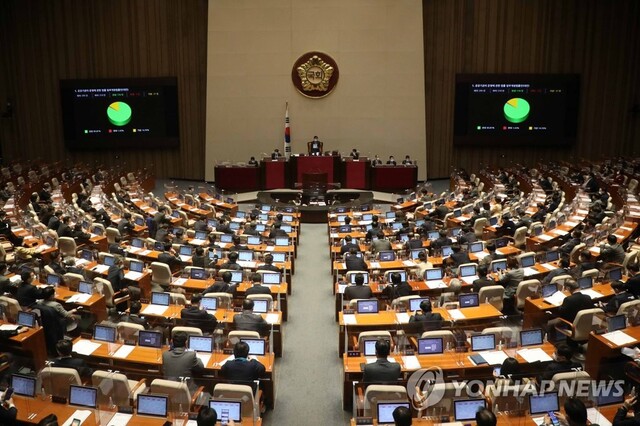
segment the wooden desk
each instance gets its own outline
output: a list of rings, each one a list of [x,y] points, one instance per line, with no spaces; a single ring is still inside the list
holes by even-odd
[[[457,352],[452,350],[437,355],[416,355],[410,358],[415,358],[420,364],[420,368],[426,368],[437,366],[442,369],[444,380],[448,381],[452,380],[487,379],[492,378],[494,366],[486,364],[476,365],[468,358],[478,352]],[[357,357],[343,357],[343,409],[351,409],[353,405],[353,382],[361,382],[363,378],[362,364],[367,362],[367,357],[361,356]],[[503,350],[507,355],[516,358],[522,366],[522,373],[534,376],[540,373],[540,363],[530,364],[516,352],[523,348],[509,348]],[[400,366],[405,381],[416,368],[405,363],[405,359],[409,358],[399,354],[389,355],[389,359],[394,359]],[[547,355],[552,356],[555,350],[554,344],[546,343],[535,348],[542,348]],[[535,347],[528,347],[530,349]]]
[[[29,398],[16,395],[12,398],[18,411],[17,418],[19,422],[30,424],[37,424],[49,414],[53,413],[57,415],[60,426],[75,413],[75,411],[82,408],[68,405],[55,403],[48,397],[43,400],[39,397],[33,398]],[[135,426],[163,426],[168,419],[162,418],[155,418],[147,416],[140,416],[133,414],[132,418],[129,420],[128,425]],[[81,424],[84,426],[96,426],[100,424],[97,417],[97,412],[95,412]],[[261,426],[262,422],[261,417],[254,422],[250,419],[243,419],[242,424],[247,426],[256,425]],[[107,425],[104,421],[107,414],[106,410],[101,410],[102,426]],[[174,420],[179,420],[180,418],[171,417]],[[186,422],[186,416],[182,420]]]
[[[205,192],[198,193],[198,197],[209,204],[214,205],[214,206],[226,211],[233,215],[237,212],[239,206],[235,203],[227,203],[222,200],[216,198]]]
[[[525,305],[523,319],[523,328],[529,328],[540,327],[546,324],[549,319],[546,314],[546,311],[555,312],[559,307],[546,302],[541,298],[534,299],[528,298],[525,301]],[[602,284],[595,284],[592,289],[602,294],[604,297],[593,300],[599,301],[604,300],[612,296],[614,293],[609,282]],[[569,295],[566,291],[565,294]]]
[[[640,326],[632,326],[624,329],[623,332],[636,340],[621,346],[614,343],[609,340],[604,336],[592,332],[589,337],[588,344],[588,349],[586,353],[585,366],[585,370],[589,373],[592,378],[596,380],[600,378],[600,369],[607,359],[616,357],[621,355],[621,348],[634,346],[640,343]]]
[[[376,330],[402,330],[410,328],[414,325],[398,319],[396,311],[381,311],[376,314],[352,314],[357,324],[345,324],[343,311],[339,313],[339,329],[338,354],[341,358],[346,350],[345,343],[345,332],[350,336],[357,336],[360,332]],[[463,324],[469,328],[478,327],[497,320],[503,314],[491,304],[483,303],[477,307],[461,309],[466,318],[454,320],[456,324]],[[440,307],[433,309],[433,312],[440,313],[445,321],[452,321],[453,319],[449,311]]]
[[[33,360],[35,370],[39,370],[43,368],[47,359],[47,349],[44,336],[44,330],[41,326],[34,328],[29,328],[29,331],[17,335],[10,338],[6,341],[6,345],[10,348],[13,347],[20,351],[30,354]],[[0,324],[10,324],[1,320],[0,320]]]
[[[105,297],[95,292],[87,301],[82,303],[76,302],[72,303],[73,306],[85,308],[95,316],[97,322],[101,322],[107,318],[107,311]],[[57,301],[63,304],[68,304],[67,301],[72,296],[80,294],[63,286],[57,286],[55,289],[55,297]]]
[[[282,356],[283,345],[282,312],[276,311],[260,315],[271,325],[273,325],[273,341],[272,345],[274,353],[279,357]],[[156,317],[157,318],[169,320],[175,320],[181,317],[181,311],[185,307],[182,305],[169,305],[162,314],[149,313],[145,313],[145,309],[150,305],[142,303],[141,315],[150,318]],[[215,315],[215,316],[219,323],[223,323],[227,327],[232,330],[234,329],[233,317],[239,312],[229,309],[217,309]],[[273,314],[277,316],[277,320],[272,323],[269,323],[268,316]]]

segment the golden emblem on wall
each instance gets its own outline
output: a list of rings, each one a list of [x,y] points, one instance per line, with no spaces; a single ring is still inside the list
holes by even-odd
[[[298,91],[305,96],[313,98],[319,98],[329,95],[337,83],[338,79],[338,70],[337,65],[333,59],[328,55],[320,52],[309,52],[299,58],[294,65],[292,72],[292,79],[295,86]]]

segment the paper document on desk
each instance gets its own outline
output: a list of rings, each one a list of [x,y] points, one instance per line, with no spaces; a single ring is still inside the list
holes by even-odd
[[[621,226],[620,229],[628,231],[633,231],[633,228],[631,227],[625,226]]]
[[[343,313],[343,323],[346,325],[355,325],[358,323],[354,314],[348,314],[344,315]]]
[[[602,298],[603,296],[603,294],[591,289],[583,289],[579,291],[581,292],[580,293],[587,295],[592,299]]]
[[[65,422],[62,426],[71,426],[74,419],[79,419],[81,425],[92,415],[92,411],[88,410],[76,410]]]
[[[539,416],[541,417],[531,417],[531,419],[536,426],[543,426],[547,423],[545,423],[545,417],[543,416]]]
[[[504,248],[500,248],[496,249],[496,251],[498,254],[507,255],[507,250],[504,250]]]
[[[93,296],[90,294],[75,294],[67,299],[65,302],[68,303],[85,303]]]
[[[404,260],[403,263],[403,265],[409,267],[413,267],[417,266],[416,263],[410,260]]]
[[[525,349],[527,348],[516,351],[522,358],[529,363],[538,362],[552,361],[552,358],[545,352],[541,348]]]
[[[431,289],[443,288],[447,288],[447,286],[445,282],[441,280],[427,280],[426,283],[427,287]]]
[[[101,344],[93,342],[89,340],[82,339],[77,342],[73,344],[73,351],[81,355],[85,355],[86,356],[90,355],[101,346]]]
[[[595,253],[598,253],[599,255],[600,251],[601,251],[599,246],[594,246],[590,248],[589,247],[589,251],[591,251]]]
[[[554,237],[550,235],[546,234],[540,234],[542,235],[538,235],[537,238],[543,241],[549,241],[553,239]]]
[[[19,275],[14,275],[9,278],[9,281],[13,284],[21,282],[21,276]]]
[[[636,339],[631,336],[620,330],[617,331],[606,333],[602,335],[605,338],[614,344],[618,346],[622,346],[635,343]]]
[[[96,265],[92,270],[97,273],[102,274],[108,271],[109,267],[110,266],[106,265],[100,264],[101,265]]]
[[[139,255],[146,256],[152,253],[152,250],[145,249],[138,253]]]
[[[269,252],[273,252],[275,250],[275,246],[267,246],[265,250],[265,251]]]
[[[587,409],[587,415],[588,419],[591,423],[592,424],[596,424],[600,426],[612,426],[612,423],[603,415],[595,408],[592,407]]]
[[[525,267],[524,269],[523,267],[524,275],[528,277],[529,276],[535,275],[540,273],[536,268],[532,267]]]
[[[127,358],[130,353],[135,349],[135,346],[129,345],[122,345],[113,355],[113,357],[118,358]]]
[[[490,254],[486,253],[487,252],[475,252],[477,253],[473,253],[476,257],[477,259],[481,260]]]
[[[567,231],[559,229],[555,229],[551,231],[551,232],[557,235],[562,236],[567,235],[568,233]]]
[[[459,309],[452,309],[446,311],[452,319],[457,320],[461,320],[466,318],[463,312]]]
[[[566,221],[565,220],[564,225],[571,227],[575,227],[579,224],[577,222],[571,221]]]
[[[185,278],[176,278],[172,281],[172,285],[180,286],[184,285],[187,281],[187,279]]]
[[[6,324],[2,324],[1,326],[0,324],[0,331],[13,331],[18,329],[19,325]]]
[[[409,322],[410,317],[408,313],[396,313],[396,318],[399,324],[405,324]]]
[[[485,351],[481,352],[482,356],[489,365],[500,365],[509,357],[504,351],[501,350],[497,351]]]
[[[560,306],[563,302],[563,301],[566,297],[567,296],[563,293],[559,291],[556,291],[552,296],[544,298],[544,301],[555,306]]]
[[[619,239],[624,239],[626,238],[625,235],[624,235],[617,233],[612,234],[617,237]]]
[[[236,262],[243,268],[253,268],[256,266],[256,262],[252,261],[242,261],[240,260]]]
[[[142,277],[143,273],[132,271],[127,271],[129,272],[125,273],[124,278],[127,279],[136,281]]]
[[[370,264],[370,268],[380,268],[380,263],[375,261],[371,261]]]
[[[210,353],[196,352],[196,357],[201,360],[204,366],[207,367],[211,358],[212,354]]]
[[[542,266],[542,267],[549,271],[557,269],[558,268],[554,265],[550,263],[545,263],[540,265]]]
[[[279,319],[279,315],[276,313],[271,313],[267,314],[265,319],[267,323],[271,324],[275,324],[277,323]]]
[[[107,426],[124,426],[128,424],[132,417],[132,414],[120,413],[115,413],[115,414],[107,424]]]
[[[203,245],[207,242],[206,241],[201,239],[193,239],[189,241],[189,244],[198,246]]]
[[[421,364],[416,356],[402,356],[402,361],[406,370],[417,370],[421,368]]]
[[[164,315],[164,314],[168,308],[167,306],[161,305],[148,305],[142,312],[143,314],[160,315]]]

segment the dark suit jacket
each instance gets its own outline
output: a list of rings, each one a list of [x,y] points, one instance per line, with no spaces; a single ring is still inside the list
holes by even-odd
[[[158,262],[164,263],[170,266],[171,270],[172,269],[181,265],[181,260],[177,257],[167,252],[163,252],[158,255]]]
[[[347,271],[367,271],[368,267],[364,259],[355,256],[347,255],[345,261]]]
[[[263,265],[259,265],[256,269],[259,270],[263,270],[276,272],[281,273],[282,271],[280,268],[272,264],[271,265],[265,264],[261,264]]]
[[[254,313],[250,311],[244,311],[240,313],[235,315],[233,319],[234,324],[237,330],[256,331],[260,333],[265,333],[268,327],[268,324],[262,316]]]
[[[215,330],[217,323],[217,319],[211,314],[206,311],[201,309],[197,306],[189,306],[181,310],[181,318],[184,319],[187,326],[196,327],[208,331]]]
[[[227,261],[220,266],[220,269],[238,270],[242,270],[242,267],[238,264],[234,262],[233,263],[228,261]]]
[[[263,294],[267,295],[271,295],[271,291],[269,287],[261,285],[255,285],[255,283],[252,287],[248,288],[245,292],[246,295]]]
[[[175,380],[179,377],[192,377],[200,375],[204,369],[202,361],[198,359],[195,352],[188,351],[184,348],[175,348],[162,354],[163,366],[163,373],[165,378],[171,380]]]
[[[449,259],[450,263],[455,267],[457,267],[462,264],[466,263],[470,263],[471,261],[467,252],[461,252],[463,251],[456,253],[452,253]]]
[[[494,280],[487,278],[477,278],[479,279],[473,281],[472,286],[473,284],[473,291],[475,292],[479,292],[479,290],[483,287],[496,285],[496,283]]]
[[[592,299],[588,296],[581,293],[574,293],[565,298],[558,312],[560,317],[569,322],[573,322],[578,312],[584,309],[590,309],[594,307]]]
[[[409,320],[410,323],[421,323],[422,327],[422,331],[437,330],[442,328],[443,317],[438,313],[426,312],[418,311],[415,315],[411,316]]]
[[[141,325],[146,329],[150,328],[149,327],[147,320],[140,316],[136,314],[125,314],[120,318],[120,322],[127,322],[135,324]]]
[[[367,299],[373,296],[371,288],[367,285],[350,285],[345,289],[343,297],[345,300],[358,299]]]
[[[629,292],[635,296],[636,297],[640,297],[640,274],[638,274],[632,277],[631,277],[626,281],[625,286]]]
[[[553,361],[547,364],[544,371],[538,379],[545,380],[550,380],[554,375],[558,373],[571,371],[572,368],[581,368],[581,364],[569,361],[567,362],[561,362]]]
[[[66,224],[62,223],[61,223],[57,230],[58,237],[72,237],[72,231],[71,227]]]
[[[265,368],[263,364],[254,359],[250,360],[241,358],[228,361],[221,367],[221,376],[235,382],[242,382],[246,384],[249,382],[259,379],[265,372]]]
[[[383,294],[391,300],[404,296],[408,296],[413,294],[413,290],[411,286],[406,282],[402,282],[396,286],[390,284],[383,290]]]
[[[35,303],[37,299],[41,299],[43,290],[31,284],[27,285],[23,284],[17,288],[16,298],[21,306],[29,306]]]
[[[364,366],[363,382],[368,383],[379,383],[396,382],[401,375],[401,368],[399,364],[390,362],[386,359],[378,358],[375,363],[368,364]]]
[[[349,252],[352,247],[356,249],[357,252],[361,251],[359,245],[360,244],[355,243],[351,242],[353,243],[349,243],[342,245],[340,252],[341,255],[345,255],[344,254]]]
[[[63,357],[55,359],[52,365],[53,367],[72,368],[76,370],[81,377],[89,377],[92,373],[92,369],[88,367],[86,363],[83,359],[75,358],[71,357]]]
[[[17,411],[16,407],[11,407],[13,408],[8,409],[3,406],[0,406],[0,424],[8,426],[16,425]]]
[[[212,293],[222,292],[225,293],[230,293],[230,285],[227,283],[223,281],[216,281],[215,283],[203,291],[203,294]]]
[[[120,291],[124,286],[123,279],[124,281],[124,271],[116,265],[109,266],[107,278],[111,284],[114,292]]]

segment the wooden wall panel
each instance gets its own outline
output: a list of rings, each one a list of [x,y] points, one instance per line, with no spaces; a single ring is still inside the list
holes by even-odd
[[[8,160],[40,157],[54,160],[97,162],[113,167],[124,165],[128,168],[148,167],[161,177],[204,178],[207,11],[207,0],[113,0],[107,1],[61,0],[44,1],[28,0],[8,0],[0,3],[0,44],[4,53],[0,56],[0,106],[8,96],[15,103],[13,119],[0,119],[0,136],[4,158]],[[158,77],[175,75],[178,80],[180,120],[180,148],[172,150],[115,150],[104,152],[69,152],[64,147],[61,118],[59,111],[59,80],[79,78]]]
[[[425,64],[425,113],[428,174],[430,178],[447,176],[455,166],[475,170],[484,164],[508,165],[512,163],[533,164],[538,161],[584,157],[594,159],[617,155],[640,155],[640,116],[637,106],[640,102],[640,2],[629,0],[544,0],[532,1],[510,0],[423,0]],[[559,150],[552,148],[478,148],[453,146],[453,109],[456,73],[578,73],[582,75],[582,83],[577,143],[570,149]]]

